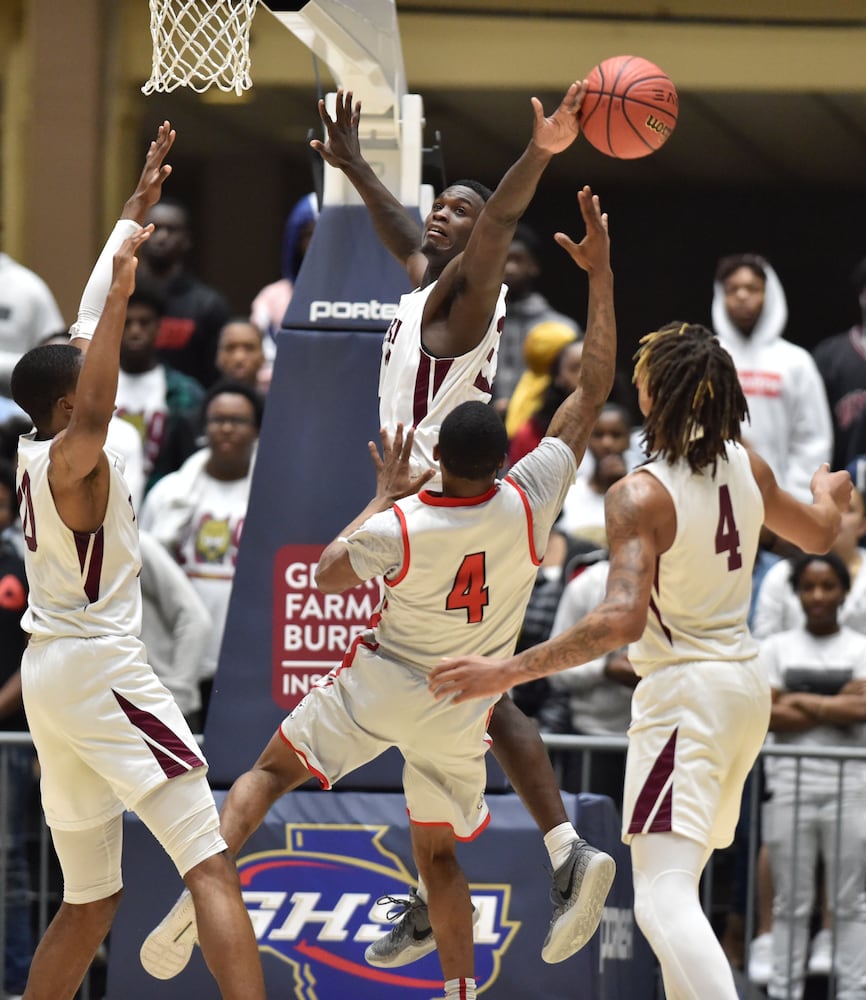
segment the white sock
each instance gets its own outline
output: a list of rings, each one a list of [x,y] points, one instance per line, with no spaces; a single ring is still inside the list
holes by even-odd
[[[417,887],[416,891],[418,896],[425,904],[428,902],[427,897],[427,891],[419,872],[417,879]]]
[[[459,978],[445,981],[445,1000],[477,1000],[476,987],[476,982],[474,978]]]
[[[544,844],[547,849],[553,870],[556,871],[568,858],[571,846],[574,842],[580,839],[577,832],[571,823],[565,822],[553,828],[544,835]]]

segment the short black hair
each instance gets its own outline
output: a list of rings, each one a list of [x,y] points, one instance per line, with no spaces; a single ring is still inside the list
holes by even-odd
[[[742,267],[747,267],[766,282],[766,269],[768,265],[766,260],[758,254],[750,253],[741,253],[722,257],[717,264],[715,276],[715,282],[723,283],[729,276]]]
[[[832,551],[824,554],[803,554],[797,557],[793,561],[791,570],[790,581],[793,591],[799,592],[802,575],[809,564],[813,562],[822,562],[828,565],[836,573],[845,594],[849,592],[851,585],[851,578],[847,567],[841,557]]]
[[[254,411],[254,419],[256,428],[260,430],[262,424],[264,408],[264,402],[262,396],[250,386],[236,380],[222,379],[213,384],[207,391],[202,402],[202,415],[206,418],[208,408],[213,399],[219,395],[228,394],[243,395],[251,404]]]
[[[29,416],[38,430],[43,430],[50,421],[55,402],[75,388],[80,373],[83,354],[78,348],[68,344],[48,344],[35,347],[23,355],[14,367],[11,377],[11,393],[14,400]]]
[[[448,184],[447,184],[444,190],[459,186],[465,187],[473,191],[480,196],[482,200],[486,203],[492,195],[492,190],[483,184],[475,180],[469,179],[460,179]]]
[[[512,239],[512,243],[518,242],[523,245],[530,256],[536,264],[540,264],[541,244],[538,235],[527,223],[520,221],[517,225]]]
[[[478,401],[468,401],[458,406],[447,415],[440,428],[438,445],[440,461],[450,474],[463,478],[477,480],[495,474],[502,465],[508,449],[508,438],[503,421],[492,406]]]
[[[137,276],[135,287],[128,300],[128,306],[141,305],[150,308],[160,318],[165,314],[166,308],[165,296],[156,289],[153,284],[142,278]]]

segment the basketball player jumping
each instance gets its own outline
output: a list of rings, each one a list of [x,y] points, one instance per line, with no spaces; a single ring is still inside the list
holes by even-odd
[[[242,899],[237,874],[219,832],[219,820],[200,751],[175,702],[147,664],[145,649],[137,637],[141,620],[138,531],[120,460],[104,446],[114,407],[127,299],[135,286],[136,252],[153,230],[140,226],[172,169],[163,162],[176,136],[166,121],[150,146],[141,179],[108,243],[115,246],[111,279],[90,341],[81,326],[74,330],[87,353],[70,344],[36,347],[21,358],[12,373],[12,396],[32,419],[36,429],[20,439],[17,477],[26,545],[25,560],[31,595],[21,627],[31,635],[21,669],[25,708],[40,762],[42,803],[64,877],[63,901],[35,953],[25,994],[26,1000],[66,1000],[73,997],[114,918],[121,894],[122,812],[133,808],[169,854],[192,893],[203,952],[225,998],[255,1000],[265,996],[255,937]]]
[[[611,557],[606,596],[600,605],[564,634],[507,659],[462,656],[435,668],[429,682],[434,695],[460,703],[473,698],[488,699],[516,684],[580,664],[630,642],[630,660],[641,678],[633,697],[625,782],[623,839],[632,846],[636,919],[661,963],[667,997],[736,1000],[732,971],[699,902],[698,880],[713,849],[731,844],[745,779],[765,739],[770,715],[770,688],[747,625],[753,566],[761,524],[809,552],[826,552],[835,537],[852,488],[848,474],[821,467],[812,478],[813,504],[801,503],[779,487],[767,463],[740,444],[740,426],[748,411],[732,359],[702,325],[673,324],[645,337],[634,368],[650,461],[612,487],[605,503]]]
[[[495,410],[480,401],[464,402],[445,417],[432,453],[441,466],[442,491],[409,496],[432,477],[432,469],[417,476],[409,470],[414,436],[397,424],[393,441],[383,427],[384,461],[370,444],[377,467],[377,492],[370,504],[323,550],[316,580],[324,592],[343,592],[382,574],[388,592],[372,626],[355,641],[340,665],[284,720],[254,766],[234,783],[221,812],[221,831],[232,851],[238,852],[278,798],[315,776],[325,788],[394,745],[405,757],[404,779],[414,856],[429,893],[429,917],[443,970],[447,1000],[475,1000],[470,889],[455,857],[455,840],[470,840],[486,826],[485,728],[496,697],[460,708],[438,705],[426,687],[431,667],[463,645],[504,653],[514,648],[540,559],[597,417],[614,381],[616,342],[607,221],[588,187],[578,195],[588,234],[578,246],[561,233],[556,238],[589,277],[589,315],[579,386],[555,415],[548,438],[501,482],[495,478],[507,452],[507,434]],[[613,877],[613,859],[587,848],[580,857],[586,905],[569,907],[560,931],[567,940],[589,936]],[[158,932],[168,958],[178,949],[177,936],[184,926],[170,914]]]
[[[417,471],[437,466],[432,453],[444,416],[465,400],[489,402],[505,308],[504,273],[508,250],[516,227],[552,157],[566,150],[579,135],[578,115],[586,84],[572,83],[555,113],[546,118],[540,101],[532,97],[533,129],[529,144],[492,192],[474,181],[458,180],[437,197],[422,227],[381,182],[362,155],[358,134],[361,105],[338,90],[334,120],[318,102],[328,141],[311,144],[331,166],[342,170],[363,198],[382,244],[405,268],[416,290],[404,296],[384,338],[379,388],[381,425],[393,434],[398,424],[414,428],[413,456]],[[497,702],[488,726],[494,755],[543,834],[553,870],[554,912],[541,955],[549,963],[563,960],[583,946],[598,926],[604,901],[582,888],[581,873],[594,849],[580,839],[566,813],[550,761],[536,726],[506,696]],[[424,879],[392,933],[367,948],[366,961],[378,966],[400,966],[419,958],[436,948],[426,915]],[[574,906],[581,915],[577,936],[569,912]]]

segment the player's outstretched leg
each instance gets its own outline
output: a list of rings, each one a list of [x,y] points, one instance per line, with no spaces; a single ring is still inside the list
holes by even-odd
[[[553,912],[550,927],[542,949],[542,958],[549,963],[562,962],[587,944],[599,926],[605,901],[615,874],[615,862],[609,855],[593,847],[580,837],[567,816],[549,756],[536,725],[505,695],[495,706],[488,728],[492,741],[492,752],[527,810],[543,834],[553,870],[553,885],[551,893]]]

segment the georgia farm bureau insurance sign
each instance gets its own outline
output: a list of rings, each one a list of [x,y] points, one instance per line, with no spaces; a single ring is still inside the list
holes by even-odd
[[[351,642],[368,624],[380,600],[380,583],[375,579],[342,594],[322,594],[314,581],[315,570],[324,545],[286,545],[276,553],[274,564],[273,612],[272,695],[275,704],[287,711],[294,709],[314,684],[340,663]]]

